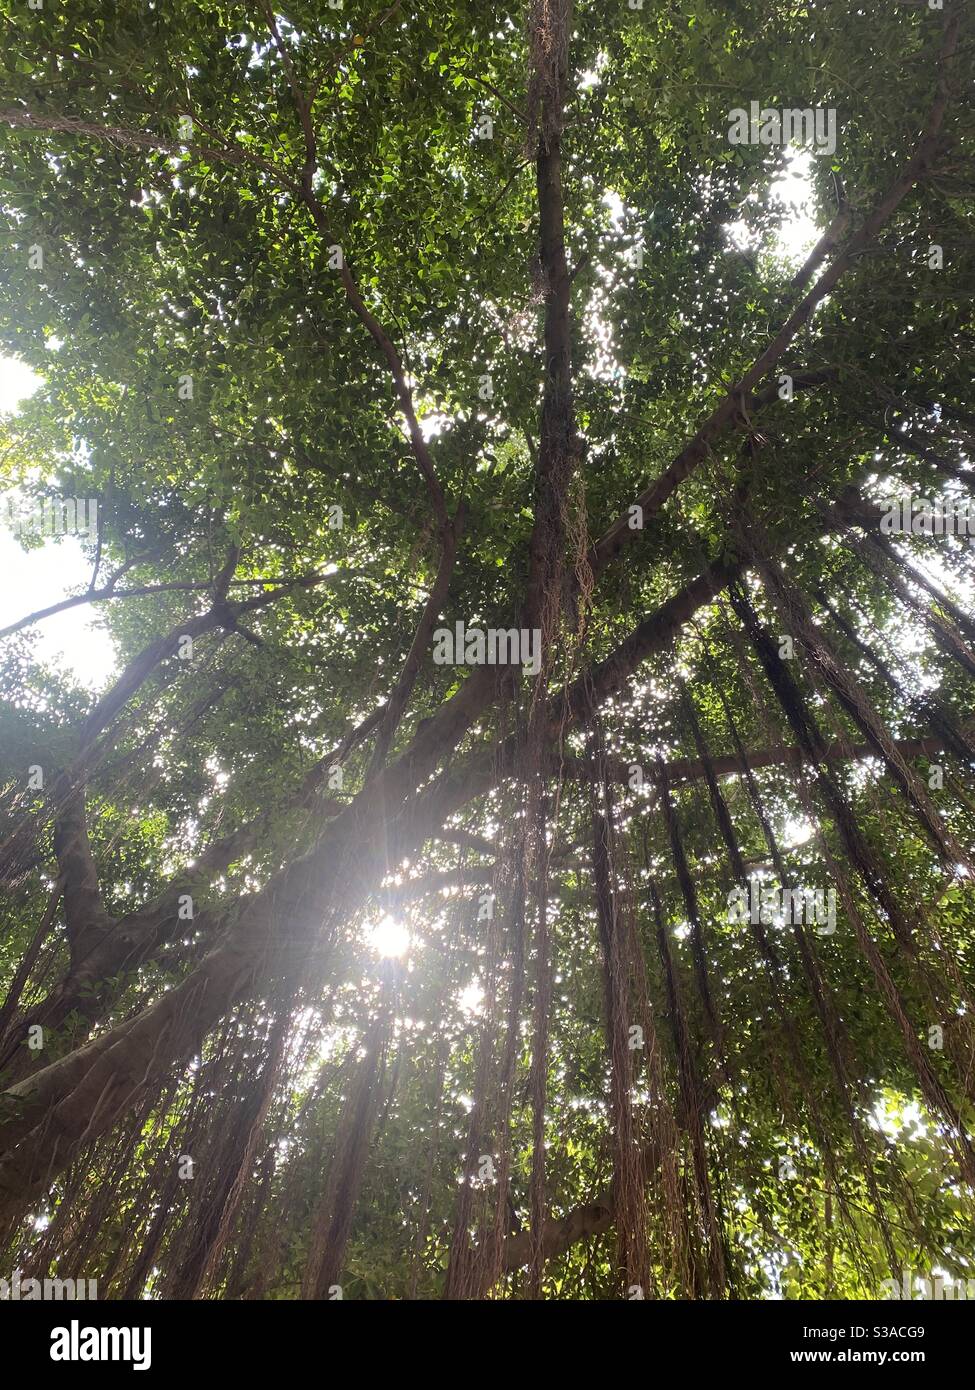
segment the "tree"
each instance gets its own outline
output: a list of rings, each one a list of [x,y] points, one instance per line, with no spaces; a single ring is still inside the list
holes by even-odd
[[[58,607],[103,614],[120,670],[92,697],[38,661],[32,637],[52,610],[30,612],[4,634],[2,871],[7,893],[0,961],[0,1231],[18,1268],[91,1277],[112,1297],[651,1297],[872,1296],[902,1269],[965,1271],[972,1249],[972,726],[966,715],[975,661],[965,526],[904,525],[893,495],[969,497],[972,115],[960,99],[973,36],[961,8],[759,6],[745,0],[650,8],[535,0],[523,8],[296,3],[150,5],[111,19],[93,3],[32,12],[4,7],[2,342],[46,383],[3,427],[6,484],[39,504],[92,498],[91,584]],[[805,161],[820,238],[797,267],[774,250],[789,130],[815,142]]]

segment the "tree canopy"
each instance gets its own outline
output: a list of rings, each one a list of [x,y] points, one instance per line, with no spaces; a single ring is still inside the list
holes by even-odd
[[[964,524],[972,474],[973,29],[960,3],[532,0],[525,6],[456,0],[208,0],[31,7],[2,0],[0,348],[38,372],[43,386],[0,424],[2,490],[64,522],[87,500],[89,581],[55,607],[105,626],[118,660],[95,692],[43,659],[36,640],[54,610],[31,605],[0,636],[0,1240],[9,1269],[97,1279],[104,1298],[873,1298],[904,1269],[966,1280],[975,1259],[975,871],[973,550]],[[796,221],[780,190],[790,169],[808,197],[810,247],[789,251]],[[906,494],[963,521],[942,527],[892,508]],[[67,537],[23,524],[21,543],[56,558]],[[805,150],[783,143],[784,113],[807,113]]]

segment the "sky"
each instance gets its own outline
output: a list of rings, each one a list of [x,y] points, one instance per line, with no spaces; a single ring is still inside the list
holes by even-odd
[[[766,253],[775,259],[792,264],[799,264],[813,247],[821,234],[813,215],[813,154],[807,149],[790,148],[786,153],[783,170],[772,182],[773,199],[781,207],[782,217],[771,245],[766,247]],[[738,249],[748,249],[755,244],[744,218],[728,226],[729,241]]]
[[[0,629],[36,610],[64,598],[89,582],[91,567],[76,537],[47,540],[43,546],[26,552],[8,528],[0,526]],[[113,644],[103,630],[93,622],[98,605],[78,608],[47,619],[28,630],[37,637],[36,654],[47,665],[73,671],[78,681],[93,690],[103,687],[116,666]],[[0,356],[0,413],[16,412],[19,403],[33,394],[41,384],[40,378],[21,362]]]

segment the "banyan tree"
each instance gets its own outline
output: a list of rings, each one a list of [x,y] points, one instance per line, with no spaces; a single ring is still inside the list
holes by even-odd
[[[0,345],[37,375],[36,389],[0,423],[4,548],[53,578],[43,601],[7,581],[0,662],[0,1273],[93,1280],[105,1299],[872,1299],[905,1269],[964,1283],[975,1259],[975,675],[972,334],[975,137],[972,13],[959,3],[718,0],[184,0],[32,6],[2,0]],[[87,682],[44,645],[52,625],[113,654]]]

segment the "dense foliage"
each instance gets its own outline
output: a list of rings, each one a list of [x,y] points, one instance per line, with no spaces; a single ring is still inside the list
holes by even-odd
[[[969,496],[972,440],[973,31],[960,6],[744,0],[535,0],[526,8],[478,0],[85,3],[32,8],[2,0],[0,345],[42,375],[43,387],[2,423],[1,486],[23,498],[97,498],[99,525],[84,543],[93,578],[70,611],[110,632],[118,667],[93,694],[38,659],[43,612],[4,634],[0,655],[0,985],[0,1238],[8,1268],[97,1279],[106,1297],[629,1297],[870,1298],[902,1270],[973,1272],[975,1044],[972,547],[964,536],[885,535],[879,521],[892,494]],[[779,181],[794,151],[729,141],[729,113],[752,104],[835,112],[836,150],[800,156],[819,241],[807,258],[786,255]],[[435,630],[456,625],[540,632],[541,672],[434,661]],[[728,911],[735,888],[832,892],[836,919]]]

